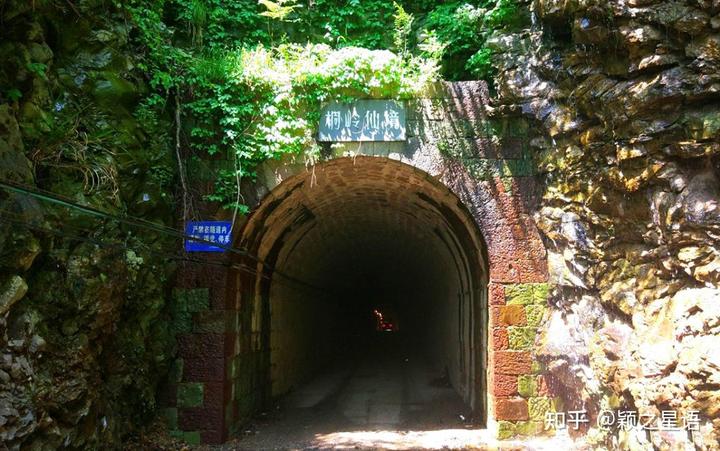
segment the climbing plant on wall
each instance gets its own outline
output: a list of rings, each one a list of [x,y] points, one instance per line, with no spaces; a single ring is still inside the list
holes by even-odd
[[[418,58],[404,59],[388,51],[351,47],[335,50],[326,45],[305,45],[287,44],[271,49],[261,47],[230,52],[222,55],[223,62],[209,61],[205,64],[221,64],[226,70],[215,74],[223,78],[219,82],[194,87],[195,98],[188,103],[188,109],[196,120],[191,130],[191,145],[196,151],[209,153],[226,152],[236,163],[236,174],[219,174],[216,192],[209,198],[231,207],[235,196],[233,182],[237,176],[253,178],[255,167],[262,161],[288,154],[302,155],[308,161],[314,161],[319,151],[313,138],[322,102],[333,100],[349,100],[355,98],[408,98],[420,92],[427,83],[435,79],[437,68],[435,61]]]
[[[205,198],[228,207],[244,208],[237,200],[240,178],[253,177],[255,168],[264,160],[287,154],[302,154],[311,162],[318,151],[311,136],[317,113],[322,101],[363,97],[394,98],[411,96],[440,74],[447,78],[456,79],[492,76],[491,52],[483,46],[491,30],[509,25],[519,16],[514,0],[486,0],[437,4],[433,2],[390,2],[377,0],[340,2],[328,0],[238,0],[229,2],[217,0],[173,0],[142,2],[136,0],[122,5],[138,28],[137,44],[148,55],[143,64],[154,92],[143,104],[165,112],[169,97],[175,98],[195,158],[212,157],[232,161],[234,166],[217,171],[215,192]]]

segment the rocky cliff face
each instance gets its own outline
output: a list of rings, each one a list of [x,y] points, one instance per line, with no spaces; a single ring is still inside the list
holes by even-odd
[[[529,117],[538,135],[532,142],[546,185],[542,206],[536,217],[548,247],[550,269],[555,288],[551,301],[554,305],[548,326],[537,344],[555,390],[564,400],[564,410],[588,409],[592,425],[600,409],[633,410],[660,417],[662,411],[677,411],[679,424],[689,411],[699,411],[701,430],[694,432],[633,432],[592,430],[591,440],[614,447],[675,449],[688,440],[702,449],[717,449],[720,426],[720,184],[720,2],[716,0],[659,1],[536,0],[532,6],[535,27],[518,33],[497,34],[492,40],[499,68],[497,114]]]
[[[39,199],[1,189],[0,194],[0,443],[11,449],[112,448],[121,436],[153,412],[157,380],[173,352],[167,322],[160,320],[167,297],[166,287],[173,270],[161,254],[177,244],[157,233],[135,229]],[[115,213],[127,213],[159,222],[172,222],[172,194],[161,196],[172,177],[172,159],[165,165],[163,157],[172,154],[159,147],[163,134],[150,135],[152,119],[137,113],[145,86],[135,67],[135,50],[129,44],[131,29],[121,14],[101,2],[43,2],[7,1],[0,8],[0,181],[18,183],[29,189],[53,191],[75,203]],[[148,170],[169,167],[165,176]]]
[[[554,286],[550,321],[536,347],[547,369],[549,387],[564,401],[563,411],[588,408],[592,425],[601,409],[631,410],[657,416],[662,411],[699,412],[700,430],[690,433],[591,430],[591,440],[614,448],[669,449],[690,441],[702,449],[718,449],[720,425],[720,67],[720,0],[537,0],[531,5],[535,27],[521,32],[498,34],[492,40],[498,66],[496,115],[528,117],[535,133],[532,144],[546,188],[536,219],[544,234]],[[113,221],[89,220],[79,212],[1,190],[0,203],[0,441],[12,449],[109,446],[153,410],[155,387],[171,353],[171,322],[163,317],[172,267],[163,255],[178,245],[159,234],[126,228]],[[130,37],[135,31],[120,11],[95,1],[51,2],[10,0],[0,7],[0,179],[65,195],[74,202],[172,224],[172,143],[172,123],[141,106],[147,90]]]

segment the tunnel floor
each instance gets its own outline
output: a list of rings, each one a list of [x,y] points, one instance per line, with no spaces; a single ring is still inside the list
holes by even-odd
[[[214,450],[219,451],[242,450],[324,450],[329,449],[400,450],[453,449],[486,450],[558,450],[591,449],[580,446],[567,436],[510,441],[497,441],[489,430],[473,423],[467,407],[460,397],[448,383],[443,371],[432,367],[415,346],[395,334],[386,334],[364,348],[364,352],[349,355],[278,401],[272,410],[261,414],[241,431],[240,435]]]
[[[442,370],[432,368],[422,354],[402,337],[393,333],[380,334],[357,355],[347,356],[310,381],[279,400],[274,410],[260,415],[235,443],[239,449],[263,449],[312,448],[324,445],[322,440],[332,440],[332,434],[363,431],[425,431],[472,428],[471,414],[461,398],[449,384]]]

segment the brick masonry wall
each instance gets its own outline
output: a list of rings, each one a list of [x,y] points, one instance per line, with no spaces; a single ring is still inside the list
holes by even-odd
[[[225,308],[227,270],[222,267],[190,263],[180,268],[177,285],[174,291],[171,325],[178,342],[178,356],[167,382],[161,391],[161,399],[164,406],[162,412],[172,435],[192,444],[199,443],[221,443],[225,437],[226,370],[226,348],[230,343],[231,334],[236,316],[234,312]]]
[[[545,412],[556,407],[533,351],[536,336],[546,316],[548,291],[546,252],[531,216],[542,194],[534,173],[533,159],[528,149],[534,133],[522,118],[504,116],[491,108],[486,85],[481,82],[442,83],[428,91],[427,97],[408,102],[408,141],[403,143],[357,143],[325,145],[325,161],[361,155],[396,160],[423,171],[441,182],[459,198],[474,220],[485,242],[489,270],[488,303],[483,321],[487,323],[487,409],[488,424],[500,438],[543,433]],[[263,341],[252,335],[252,321],[259,304],[253,297],[259,281],[246,275],[240,276],[224,269],[190,267],[179,282],[176,326],[179,331],[179,365],[173,383],[168,385],[168,418],[177,435],[189,441],[220,442],[261,403],[266,389],[261,381],[265,350],[257,347]],[[268,193],[281,191],[290,184],[281,182],[307,175],[304,160],[270,161],[260,168],[257,182],[246,191],[245,199],[262,209]],[[250,249],[259,254],[273,251],[267,247]],[[249,218],[249,225],[258,217],[257,213]],[[236,244],[247,237],[235,236]]]
[[[533,354],[535,339],[547,313],[548,283],[507,284],[491,283],[489,290],[490,298],[493,364],[490,384],[494,401],[494,418],[497,423],[497,436],[502,439],[518,435],[536,435],[543,432],[546,412],[553,410],[556,404],[550,394],[543,374],[543,369]]]
[[[432,131],[419,136],[423,146],[436,147],[443,158],[443,165],[450,170],[441,171],[443,182],[451,188],[471,210],[488,245],[487,253],[490,265],[490,282],[488,288],[489,309],[488,404],[489,425],[500,439],[545,433],[545,415],[556,408],[558,403],[549,391],[542,368],[534,353],[535,340],[546,318],[549,287],[545,249],[532,217],[540,199],[541,188],[535,176],[535,167],[530,150],[530,141],[537,136],[523,117],[507,115],[492,109],[484,84],[470,82],[451,85],[448,90],[452,95],[431,100],[433,110],[444,112],[420,116],[431,125],[420,128]]]

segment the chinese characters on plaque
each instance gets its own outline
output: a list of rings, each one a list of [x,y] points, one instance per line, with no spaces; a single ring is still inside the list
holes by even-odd
[[[406,111],[403,102],[388,100],[359,100],[348,104],[336,102],[331,103],[322,108],[319,129],[319,141],[324,142],[390,141],[404,141],[406,137]]]

